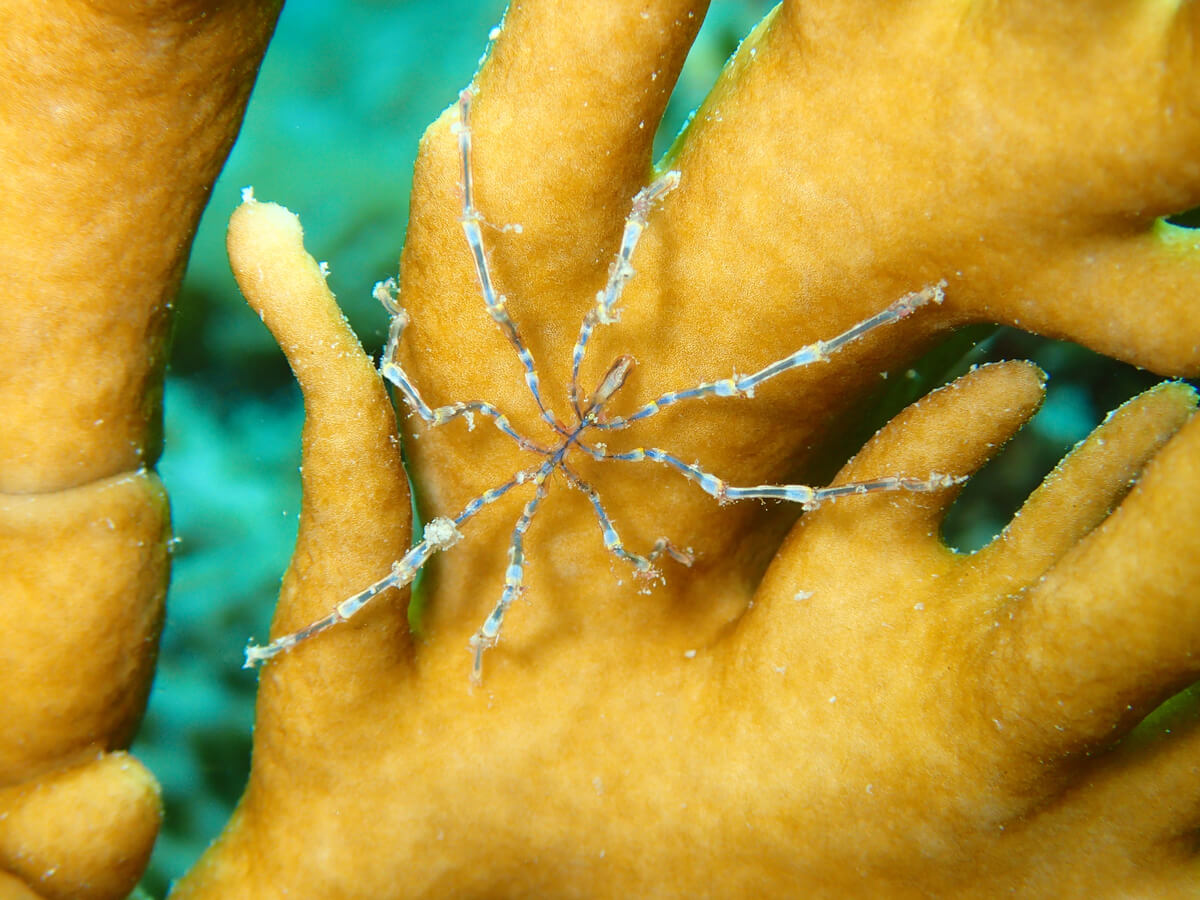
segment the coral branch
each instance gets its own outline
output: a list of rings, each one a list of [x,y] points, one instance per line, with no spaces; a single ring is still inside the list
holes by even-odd
[[[389,570],[409,546],[410,504],[406,478],[400,463],[394,415],[382,383],[338,309],[319,265],[304,250],[299,219],[279,205],[257,202],[249,190],[231,220],[228,241],[231,263],[243,292],[284,349],[305,396],[303,497],[296,551],[272,629],[287,634],[329,612],[328,596],[348,596]],[[407,629],[376,617],[372,628],[359,628],[358,639],[386,648],[389,660],[407,643]],[[276,653],[277,648],[247,650],[247,662]],[[371,506],[363,507],[362,496],[371,497]]]

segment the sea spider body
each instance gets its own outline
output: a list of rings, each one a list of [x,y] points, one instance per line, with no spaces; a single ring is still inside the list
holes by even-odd
[[[483,242],[483,218],[473,200],[471,131],[468,120],[472,96],[469,87],[460,94],[456,127],[462,167],[462,225],[487,310],[514,349],[523,367],[525,380],[542,417],[558,437],[556,443],[547,447],[518,433],[506,415],[488,401],[466,401],[431,409],[395,358],[409,316],[399,302],[394,278],[376,285],[374,294],[392,316],[388,341],[381,359],[380,374],[397,388],[412,411],[432,427],[462,416],[472,424],[477,413],[487,418],[521,448],[541,458],[541,462],[471,500],[455,518],[437,517],[426,524],[421,538],[379,581],[337,604],[329,615],[298,631],[280,637],[265,646],[247,646],[246,667],[272,657],[351,617],[383,589],[406,586],[433,555],[462,539],[461,527],[474,515],[518,486],[532,482],[534,490],[514,525],[508,549],[508,565],[500,598],[470,642],[473,680],[480,679],[483,653],[498,642],[505,614],[524,589],[525,535],[556,471],[588,498],[597,518],[606,548],[644,577],[657,574],[653,561],[664,554],[687,566],[693,557],[661,537],[645,556],[630,552],[623,544],[596,490],[567,465],[568,452],[576,449],[598,461],[653,462],[669,466],[723,504],[748,499],[795,502],[807,510],[840,496],[887,491],[934,491],[962,482],[960,478],[934,473],[924,478],[891,476],[819,489],[800,484],[736,486],[659,448],[643,447],[620,453],[608,451],[602,443],[585,440],[589,433],[623,429],[677,403],[707,397],[752,397],[760,384],[801,366],[828,360],[831,354],[877,328],[907,317],[922,305],[942,301],[942,284],[901,297],[883,310],[829,340],[812,343],[754,373],[730,377],[663,394],[624,417],[605,417],[605,406],[622,387],[635,364],[631,355],[618,356],[589,397],[579,393],[579,373],[594,328],[619,320],[619,296],[634,273],[631,260],[653,207],[680,184],[680,172],[668,171],[636,194],[606,284],[585,316],[573,351],[568,399],[574,414],[574,425],[562,422],[543,400],[535,362],[508,311],[506,298],[495,291]]]

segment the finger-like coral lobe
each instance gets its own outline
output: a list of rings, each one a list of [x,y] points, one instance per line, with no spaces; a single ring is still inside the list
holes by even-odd
[[[161,379],[170,309],[197,220],[236,131],[279,4],[164,2],[105,12],[88,3],[49,4],[19,0],[0,10],[0,61],[7,90],[0,133],[6,163],[0,170],[2,272],[8,297],[0,312],[8,342],[0,407],[8,427],[0,437],[0,491],[50,490],[151,465],[159,453]]]
[[[121,755],[95,756],[127,745],[141,715],[154,665],[167,575],[168,512],[159,481],[146,471],[160,454],[162,381],[170,312],[199,214],[236,132],[280,2],[153,0],[133,3],[15,0],[0,5],[0,160],[0,331],[5,336],[0,388],[0,676],[0,771],[4,888],[19,876],[33,891],[53,897],[116,898],[126,896],[146,863],[160,814],[148,772]]]
[[[127,746],[140,719],[154,667],[168,572],[169,519],[165,493],[155,474],[143,472],[106,479],[88,486],[50,494],[0,495],[0,646],[6,661],[4,676],[14,688],[0,692],[0,784],[16,784],[93,752]]]
[[[257,202],[250,192],[231,220],[228,242],[232,265],[242,290],[279,342],[301,386],[305,401],[303,492],[299,537],[273,630],[293,630],[330,612],[329,597],[342,598],[377,579],[402,557],[410,537],[410,505],[407,480],[401,465],[394,415],[383,384],[336,305],[320,265],[305,251],[299,219],[279,205]],[[390,644],[389,658],[403,657],[407,644],[407,621],[400,604],[407,595],[389,591],[390,616],[382,610],[367,627],[373,639]]]
[[[47,900],[107,900],[124,897],[132,890],[144,867],[158,831],[161,814],[158,785],[151,773],[127,753],[100,754],[89,761],[58,770],[38,780],[0,790],[0,868],[15,874]],[[6,883],[0,881],[0,894],[7,898]]]

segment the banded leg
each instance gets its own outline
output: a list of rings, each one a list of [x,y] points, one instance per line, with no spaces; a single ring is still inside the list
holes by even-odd
[[[884,492],[930,492],[948,488],[966,481],[966,477],[933,473],[924,479],[900,476],[887,476],[869,480],[819,488],[796,484],[744,486],[732,486],[694,464],[689,464],[662,450],[655,448],[639,448],[623,453],[610,453],[579,443],[580,447],[594,458],[633,462],[649,460],[668,465],[698,485],[721,504],[750,499],[774,500],[798,503],[806,510],[815,509],[823,503],[845,496]]]
[[[810,344],[750,375],[735,375],[718,381],[706,382],[688,389],[664,394],[627,416],[594,423],[596,427],[604,429],[621,429],[634,422],[651,417],[665,407],[681,401],[709,396],[724,397],[741,396],[752,397],[756,388],[764,382],[794,369],[814,363],[828,361],[831,355],[877,328],[906,318],[919,308],[929,303],[940,304],[944,298],[944,281],[916,292],[905,295],[881,311],[831,339]]]
[[[508,418],[493,405],[484,401],[460,402],[436,408],[430,408],[416,387],[395,360],[398,345],[408,321],[407,313],[397,301],[395,279],[375,284],[374,295],[392,315],[388,340],[381,359],[380,374],[400,391],[409,407],[427,423],[436,427],[461,416],[467,420],[469,429],[473,430],[475,412],[488,417],[498,429],[511,438],[523,449],[546,455],[551,454],[550,450],[520,435],[512,426]]]
[[[604,289],[597,293],[594,306],[590,308],[584,318],[572,357],[572,372],[568,392],[570,401],[578,417],[582,419],[584,414],[579,396],[578,377],[591,334],[597,324],[609,324],[619,320],[619,311],[616,306],[625,285],[635,273],[631,261],[638,242],[646,227],[648,217],[653,205],[678,186],[681,174],[676,170],[671,170],[640,190],[633,199],[631,211],[625,222],[621,243],[609,270],[608,281]]]
[[[585,494],[592,505],[602,530],[605,547],[617,557],[631,564],[639,575],[653,577],[659,574],[653,564],[654,560],[664,553],[686,566],[690,566],[693,561],[692,554],[677,549],[667,538],[661,538],[656,541],[651,551],[644,557],[627,551],[608,515],[596,490],[589,484],[563,465],[562,470],[570,485]]]
[[[553,461],[547,461],[532,479],[537,486],[535,494],[527,503],[513,530],[508,553],[508,563],[503,591],[500,599],[481,627],[469,641],[469,648],[474,655],[472,682],[478,685],[481,680],[483,652],[497,644],[505,614],[514,600],[524,592],[524,536],[538,507],[548,490],[546,479],[554,469]]]
[[[564,425],[549,409],[543,401],[540,390],[540,378],[536,370],[532,356],[521,338],[515,323],[507,312],[507,297],[496,294],[486,256],[481,226],[485,221],[474,203],[471,155],[472,141],[469,120],[471,89],[467,88],[459,93],[459,121],[455,127],[458,135],[462,169],[463,205],[460,221],[473,258],[484,301],[489,313],[516,351],[525,372],[525,379],[543,419],[554,429],[565,436],[569,433]]]
[[[513,488],[537,477],[543,469],[521,472],[508,482],[481,495],[470,502],[453,520],[442,517],[435,518],[426,524],[421,539],[396,563],[388,574],[365,589],[338,603],[330,614],[295,632],[279,637],[264,646],[251,644],[246,647],[244,668],[251,668],[340,623],[348,620],[376,596],[391,587],[403,587],[411,582],[422,567],[436,552],[449,548],[458,542],[462,537],[459,527],[483,508],[493,502]]]

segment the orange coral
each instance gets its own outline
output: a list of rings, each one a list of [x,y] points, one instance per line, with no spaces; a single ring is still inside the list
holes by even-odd
[[[468,686],[466,646],[501,587],[508,532],[525,497],[506,497],[473,521],[470,536],[430,572],[426,641],[410,640],[396,595],[267,665],[261,678],[252,780],[225,834],[177,889],[174,897],[627,896],[1168,896],[1194,891],[1200,797],[1191,722],[1123,741],[1138,721],[1200,673],[1196,601],[1200,434],[1190,390],[1170,384],[1129,403],[1072,454],[993,544],[973,555],[954,555],[936,535],[951,493],[858,497],[793,520],[786,510],[717,504],[662,467],[580,465],[635,548],[663,534],[696,549],[699,561],[645,596],[603,547],[586,498],[562,491],[529,531],[528,601],[515,609],[480,690]],[[906,362],[955,324],[999,320],[1074,339],[1169,374],[1197,371],[1200,322],[1190,311],[1195,248],[1155,219],[1199,200],[1192,41],[1197,7],[1135,3],[893,4],[786,2],[746,41],[674,153],[683,182],[649,223],[619,324],[597,335],[582,381],[592,386],[618,352],[637,357],[620,412],[668,391],[757,366],[854,323],[905,292],[946,279],[947,303],[762,389],[752,402],[715,400],[671,409],[629,432],[630,440],[671,448],[740,484],[803,476],[882,369]],[[704,3],[516,3],[477,81],[477,204],[492,223],[522,225],[521,232],[488,235],[495,275],[540,365],[547,398],[565,398],[575,329],[600,286],[632,194],[650,178],[650,138]],[[408,541],[407,496],[383,389],[349,336],[292,217],[274,205],[249,203],[231,221],[230,254],[243,291],[276,334],[306,393],[304,513],[272,633],[300,628],[384,573]],[[432,403],[487,398],[533,437],[541,426],[508,344],[486,317],[459,226],[459,165],[449,112],[423,141],[400,280],[412,321],[402,361]],[[1038,372],[1013,362],[977,370],[909,408],[878,434],[837,477],[974,471],[1032,412],[1041,398]],[[411,468],[427,516],[448,515],[529,463],[497,430],[409,423]]]
[[[6,288],[0,311],[5,353],[0,386],[0,659],[4,659],[0,739],[0,896],[113,899],[128,894],[145,865],[161,818],[157,785],[142,765],[124,752],[140,719],[153,670],[167,577],[169,525],[165,494],[151,467],[159,452],[161,380],[169,313],[197,219],[236,130],[279,3],[146,0],[136,3],[12,0],[0,6],[0,75],[6,87],[0,126],[0,269]]]

